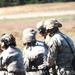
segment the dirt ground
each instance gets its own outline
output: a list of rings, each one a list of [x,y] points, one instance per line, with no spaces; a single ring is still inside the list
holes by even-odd
[[[22,19],[23,17],[26,18],[23,16],[32,16],[32,14],[30,15],[29,15],[30,13],[33,13],[33,16],[36,17],[36,16],[40,16],[40,14],[41,12],[42,17],[43,15],[46,16],[51,16],[52,15],[53,16],[55,14],[55,17],[57,15],[61,15],[64,10],[64,14],[62,15],[66,14],[65,15],[71,14],[75,14],[75,2],[70,2],[68,3],[67,3],[63,4],[65,3],[60,3],[46,4],[42,5],[44,4],[35,4],[35,6],[33,5],[27,5],[14,7],[0,8],[0,18],[4,17],[3,19],[5,20],[7,18],[5,18],[6,15],[10,15],[10,19],[11,18],[13,17],[12,14],[14,15],[14,18],[16,14],[20,16]],[[9,22],[11,23],[7,22],[3,22],[1,23],[0,21],[0,37],[1,39],[1,35],[4,33],[11,33],[16,37],[17,45],[19,48],[23,49],[22,37],[22,33],[25,28],[31,27],[35,29],[36,29],[36,25],[38,21],[23,22],[18,22],[20,21],[16,22]],[[72,21],[70,18],[70,21],[63,21],[61,22],[63,26],[61,26],[63,27],[59,29],[63,32],[63,33],[67,35],[73,40],[73,41],[75,45],[75,17]],[[40,40],[44,40],[38,33],[37,34],[36,38]],[[55,12],[59,12],[59,13],[53,13]],[[42,14],[43,11],[45,14]],[[36,14],[34,16],[34,14],[35,12]],[[22,18],[21,15],[20,14],[22,14]],[[66,12],[69,11],[68,13]],[[47,15],[50,14],[51,14],[51,15]],[[28,13],[28,15],[26,14]],[[38,13],[39,13],[38,15],[37,13]],[[47,13],[48,12],[50,13]]]
[[[3,23],[1,24],[0,22],[0,38],[2,34],[5,33],[12,33],[16,38],[18,47],[22,49],[23,49],[22,38],[22,31],[26,28],[31,27],[35,29],[36,29],[36,23],[38,22],[33,22],[29,23]],[[62,22],[63,25],[61,29],[60,30],[64,33],[68,35],[74,42],[75,44],[75,21],[70,21],[66,22]],[[44,39],[37,33],[37,37],[36,35],[37,39],[42,40]]]

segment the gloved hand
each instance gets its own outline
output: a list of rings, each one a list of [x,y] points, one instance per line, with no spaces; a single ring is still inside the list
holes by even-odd
[[[42,74],[40,75],[50,75],[49,72],[49,67],[47,66],[45,66],[42,71]]]
[[[49,70],[49,66],[46,66],[42,69],[45,70]]]

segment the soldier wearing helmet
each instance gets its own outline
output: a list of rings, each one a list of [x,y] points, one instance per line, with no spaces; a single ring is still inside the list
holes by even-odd
[[[36,31],[32,28],[28,28],[24,30],[23,33],[23,37],[22,38],[24,46],[26,49],[26,53],[24,55],[24,61],[26,70],[26,74],[29,75],[41,75],[42,74],[42,70],[45,65],[45,64],[46,59],[44,58],[47,58],[47,51],[45,50],[48,50],[44,47],[44,43],[42,42],[40,42],[36,40],[36,36],[35,35],[37,34],[32,34]],[[45,60],[44,60],[44,59],[45,59]]]
[[[1,59],[2,57],[2,64],[1,62],[0,66],[2,69],[5,65],[6,67],[6,68],[8,71],[8,75],[25,75],[25,70],[24,66],[23,57],[22,53],[20,49],[16,47],[16,42],[15,37],[11,34],[3,34],[1,38],[1,44],[2,42],[1,46],[3,50],[4,49],[5,50],[1,53],[0,58]],[[0,59],[0,61],[1,61],[1,60]]]
[[[36,36],[36,32],[37,33],[33,28],[26,28],[25,30],[24,28],[23,35],[23,36],[28,33],[30,33]]]
[[[43,38],[44,36],[44,42],[46,43],[47,47],[48,47],[48,44],[50,40],[50,37],[46,29],[46,26],[44,26],[44,22],[46,21],[41,21],[37,23],[36,27],[39,33]],[[50,75],[56,75],[54,74],[55,70],[54,64],[53,66],[51,66],[49,71],[50,73]],[[47,48],[47,49],[48,49],[48,48]]]
[[[60,75],[74,75],[74,71],[71,62],[72,64],[73,54],[72,55],[71,51],[70,47],[71,47],[74,52],[75,52],[74,45],[73,41],[66,35],[59,31],[59,28],[63,26],[62,25],[58,20],[54,19],[49,19],[44,22],[44,26],[46,27],[46,31],[47,31],[50,37],[50,40],[48,44],[49,48],[48,58],[47,61],[48,61],[50,66],[51,66],[55,63],[57,67],[56,66],[57,74]],[[69,45],[70,43],[70,46]]]
[[[46,38],[47,34],[46,29],[44,26],[44,21],[41,21],[37,23],[36,27],[39,33],[39,35],[40,33],[42,37]]]
[[[54,32],[55,32],[59,29],[58,28],[62,27],[62,24],[55,19],[49,19],[44,22],[44,27],[45,27],[47,32],[51,32],[48,34],[52,34],[49,36],[52,36]]]
[[[36,45],[45,46],[45,48],[48,48],[46,44],[43,42],[36,39],[36,32],[37,34],[36,30],[35,30],[32,28],[27,28],[25,29],[24,29],[23,33],[23,37],[28,34],[32,34],[33,37],[34,35],[34,40],[32,40],[32,43]],[[25,52],[23,52],[25,55],[26,49],[27,47],[25,46],[23,51]],[[21,39],[23,40],[23,45],[25,43],[24,40],[25,39]],[[27,38],[26,42],[28,40]]]

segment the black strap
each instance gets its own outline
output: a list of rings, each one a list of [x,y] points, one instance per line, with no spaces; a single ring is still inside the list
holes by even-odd
[[[65,34],[60,34],[66,41],[68,44],[73,55],[74,57],[74,53],[72,49],[70,44],[67,39],[63,36]]]
[[[1,56],[0,60],[1,70],[3,68],[2,65],[3,56],[2,58]]]

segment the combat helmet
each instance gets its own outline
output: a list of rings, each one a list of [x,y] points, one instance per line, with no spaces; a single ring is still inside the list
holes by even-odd
[[[25,30],[24,28],[23,35],[24,36],[29,33],[33,34],[35,36],[37,32],[37,31],[32,28],[26,28]]]
[[[26,28],[25,30],[24,28],[22,40],[24,45],[26,44],[24,43],[29,43],[36,42],[36,31],[32,28]]]
[[[41,21],[37,23],[36,27],[38,31],[40,34],[44,34],[46,30],[46,28],[44,26],[44,21]]]
[[[58,27],[62,27],[62,25],[59,21],[58,23],[58,20],[54,19],[49,19],[44,22],[44,27],[45,25],[46,30],[56,28],[54,27],[60,28]]]
[[[11,34],[3,34],[1,38],[1,42],[3,43],[2,47],[5,48],[7,48],[12,45],[12,46],[16,46],[16,44],[15,37]]]
[[[31,42],[36,41],[36,39],[34,35],[30,33],[26,34],[25,36],[23,36],[22,40],[24,45],[28,43],[33,43]]]

